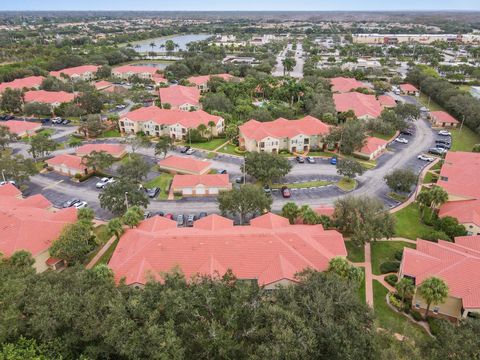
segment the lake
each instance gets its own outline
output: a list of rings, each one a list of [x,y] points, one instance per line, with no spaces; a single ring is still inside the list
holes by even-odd
[[[189,34],[187,35],[179,35],[164,37],[150,39],[134,42],[132,44],[137,52],[147,52],[152,51],[151,43],[155,43],[156,46],[153,49],[154,52],[165,52],[165,49],[160,46],[164,45],[167,40],[171,40],[179,46],[174,52],[181,50],[186,50],[186,45],[191,42],[202,41],[207,39],[213,35],[206,34]]]

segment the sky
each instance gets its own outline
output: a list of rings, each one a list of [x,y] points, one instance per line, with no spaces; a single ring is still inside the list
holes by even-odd
[[[334,10],[353,11],[414,10],[480,10],[480,0],[407,0],[397,1],[375,0],[178,0],[174,1],[156,0],[142,0],[138,1],[126,0],[7,0],[0,0],[0,11],[11,10],[128,10],[187,11],[191,10],[196,11],[262,11],[266,10],[279,11],[330,11]]]

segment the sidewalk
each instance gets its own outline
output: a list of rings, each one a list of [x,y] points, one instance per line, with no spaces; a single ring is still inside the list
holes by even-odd
[[[373,308],[374,304],[373,295],[373,277],[371,265],[371,250],[370,243],[366,243],[364,248],[365,250],[365,275],[366,297],[366,304]]]

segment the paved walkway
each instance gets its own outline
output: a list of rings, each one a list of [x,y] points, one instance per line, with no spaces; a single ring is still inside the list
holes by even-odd
[[[90,262],[86,265],[86,269],[90,269],[90,268],[94,267],[99,260],[104,254],[112,245],[115,242],[116,238],[115,236],[112,236],[109,240],[100,250]]]
[[[371,265],[371,250],[370,243],[366,243],[364,248],[365,252],[365,275],[366,297],[366,304],[373,308],[374,304],[373,295],[373,277]]]

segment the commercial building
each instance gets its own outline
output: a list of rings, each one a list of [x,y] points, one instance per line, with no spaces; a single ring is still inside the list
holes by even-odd
[[[393,45],[401,43],[411,43],[430,44],[434,42],[439,41],[454,43],[476,44],[480,43],[480,35],[476,34],[400,34],[353,34],[352,37],[354,43],[370,44],[379,44]]]

